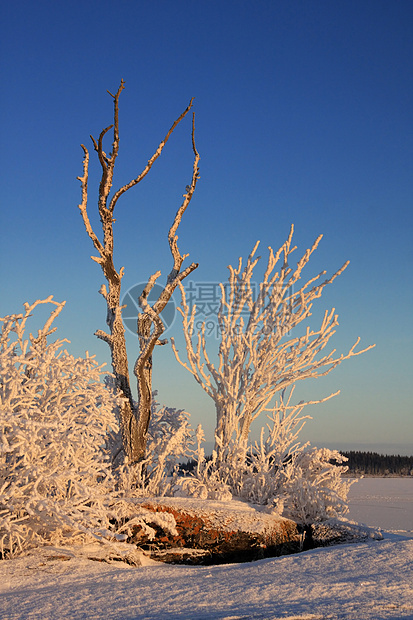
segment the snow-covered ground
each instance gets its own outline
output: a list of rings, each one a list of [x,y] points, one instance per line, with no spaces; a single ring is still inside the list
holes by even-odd
[[[347,515],[350,519],[397,533],[409,534],[413,538],[413,477],[406,478],[382,478],[368,477],[360,480],[350,487],[349,498],[350,513]]]
[[[413,619],[413,541],[412,537],[413,509],[413,479],[380,479],[368,478],[351,488],[351,519],[358,513],[370,525],[381,526],[388,530],[406,530],[405,535],[384,532],[384,540],[318,549],[299,554],[244,564],[206,567],[170,566],[150,563],[146,566],[134,568],[122,563],[108,564],[74,556],[69,550],[39,550],[26,557],[0,562],[0,617],[4,620],[98,620],[109,619],[243,620],[362,620]]]

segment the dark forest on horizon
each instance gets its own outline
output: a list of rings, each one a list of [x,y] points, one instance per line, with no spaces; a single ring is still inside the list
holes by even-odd
[[[373,475],[384,476],[388,475],[409,476],[413,476],[413,456],[385,455],[373,452],[351,451],[341,451],[339,452],[349,459],[346,463],[349,469],[349,474],[363,475]]]
[[[379,453],[367,451],[338,451],[349,460],[342,464],[348,466],[348,471],[344,475],[348,474],[358,476],[362,475],[381,476],[413,476],[413,456],[389,455],[384,455]],[[196,466],[196,461],[192,459],[179,465],[181,472],[190,472],[194,470]],[[206,460],[210,461],[212,457],[207,455]],[[286,457],[285,462],[287,462],[292,457]],[[337,463],[333,458],[330,463]]]

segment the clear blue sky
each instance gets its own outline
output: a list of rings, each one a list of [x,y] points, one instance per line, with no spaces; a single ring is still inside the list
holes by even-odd
[[[195,96],[197,146],[201,156],[201,181],[179,231],[180,249],[201,264],[193,279],[200,282],[226,279],[226,266],[247,255],[258,238],[264,248],[281,246],[293,222],[296,243],[303,252],[321,232],[325,236],[308,272],[309,277],[325,267],[330,274],[349,258],[352,264],[318,304],[320,312],[334,305],[340,314],[340,326],[333,344],[339,352],[346,351],[360,334],[363,344],[377,343],[375,350],[344,364],[327,378],[301,387],[302,394],[315,399],[341,388],[337,398],[308,412],[314,416],[301,435],[317,445],[413,445],[411,369],[412,359],[413,43],[413,3],[409,0],[353,0],[213,1],[28,1],[3,3],[1,34],[1,139],[1,283],[0,316],[20,311],[22,303],[53,294],[56,300],[68,300],[57,333],[71,340],[70,351],[81,356],[87,348],[102,361],[109,361],[107,346],[92,335],[97,328],[105,328],[105,301],[96,293],[103,281],[99,267],[89,259],[93,250],[79,215],[80,187],[76,177],[82,173],[82,144],[111,122],[112,102],[105,89],[115,91],[122,77],[127,84],[120,101],[121,143],[115,185],[120,186],[141,170],[176,117]],[[116,264],[125,266],[124,291],[160,268],[165,276],[171,267],[166,235],[191,173],[190,123],[188,118],[176,132],[148,178],[116,206]],[[211,437],[214,421],[214,405],[164,347],[156,349],[155,386],[163,403],[190,410],[195,424],[201,420]],[[129,337],[129,359],[134,360],[137,341]],[[97,166],[89,184],[91,192],[96,188]],[[89,213],[97,226],[96,213]]]

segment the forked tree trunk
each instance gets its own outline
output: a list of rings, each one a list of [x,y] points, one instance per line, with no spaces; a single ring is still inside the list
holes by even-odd
[[[100,265],[108,284],[108,290],[104,284],[99,291],[107,302],[107,322],[109,333],[97,329],[95,335],[106,342],[110,347],[113,371],[117,387],[122,397],[119,415],[123,449],[130,462],[139,462],[145,458],[147,435],[151,411],[152,391],[152,355],[155,344],[160,344],[159,337],[165,329],[159,316],[178,284],[199,265],[193,263],[182,272],[180,270],[185,257],[181,255],[178,249],[176,232],[183,214],[190,202],[199,176],[198,163],[200,159],[195,146],[194,133],[194,116],[192,123],[192,146],[194,154],[194,160],[191,184],[187,186],[183,202],[177,212],[173,223],[169,231],[168,239],[174,263],[166,284],[157,301],[150,307],[146,299],[160,273],[159,271],[150,277],[140,300],[143,313],[140,318],[138,329],[140,353],[136,361],[134,370],[138,384],[138,406],[134,403],[131,392],[124,326],[122,319],[122,308],[120,304],[121,282],[124,272],[123,267],[117,272],[113,262],[114,239],[113,226],[115,220],[113,216],[115,207],[119,198],[143,179],[161,153],[172,132],[192,107],[192,100],[186,109],[173,124],[169,131],[141,173],[134,179],[116,191],[110,199],[115,164],[119,148],[119,135],[118,106],[120,94],[124,88],[123,79],[115,95],[110,94],[114,101],[114,123],[100,132],[98,141],[91,137],[102,169],[102,173],[98,195],[98,207],[103,233],[103,243],[99,239],[92,228],[87,212],[88,190],[89,153],[84,144],[83,176],[79,178],[82,189],[82,201],[79,206],[86,230],[99,256],[90,257]],[[108,156],[103,149],[103,140],[106,134],[113,127],[112,149]]]

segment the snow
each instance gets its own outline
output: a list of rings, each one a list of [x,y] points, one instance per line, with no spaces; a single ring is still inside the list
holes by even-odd
[[[144,566],[133,567],[121,562],[104,563],[100,560],[97,546],[82,547],[82,555],[74,548],[47,547],[33,551],[30,555],[0,562],[0,617],[4,620],[68,620],[127,619],[179,620],[364,620],[413,619],[413,537],[411,526],[404,528],[404,521],[396,519],[406,511],[413,517],[413,479],[379,479],[367,478],[359,488],[353,484],[350,500],[350,518],[354,518],[354,511],[363,509],[368,524],[382,526],[381,510],[389,530],[408,530],[405,535],[384,532],[384,540],[317,549],[299,554],[264,560],[252,563],[215,566],[176,566],[159,564],[143,559]],[[387,522],[389,504],[395,509],[393,522]]]
[[[144,507],[148,503],[155,506],[158,504],[186,512],[188,514],[202,516],[206,517],[210,525],[211,529],[216,529],[225,530],[230,532],[237,531],[263,534],[274,529],[274,524],[276,520],[281,523],[287,520],[278,514],[270,514],[264,506],[234,499],[225,501],[211,500],[206,500],[190,497],[162,497],[160,498],[145,498],[138,500]]]
[[[350,487],[348,498],[350,511],[350,518],[358,522],[367,523],[371,526],[378,527],[395,532],[406,533],[406,530],[413,538],[413,477],[396,478],[391,477],[387,478],[363,478]]]
[[[77,557],[61,559],[67,552],[61,551],[56,560],[46,560],[44,552],[1,563],[0,615],[4,620],[31,619],[127,619],[227,619],[254,618],[267,620],[286,617],[316,619],[332,618],[361,619],[413,618],[413,540],[397,539],[393,536],[389,540],[321,549],[300,554],[246,564],[202,567],[154,565],[134,568],[122,563],[106,564]]]

